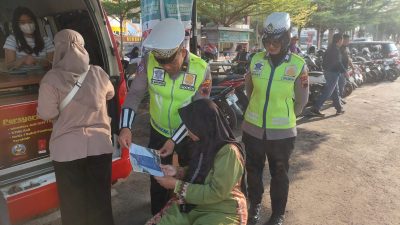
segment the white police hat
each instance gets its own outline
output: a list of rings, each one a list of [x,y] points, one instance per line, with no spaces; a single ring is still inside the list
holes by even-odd
[[[272,12],[266,19],[264,23],[264,34],[273,35],[278,35],[289,30],[291,26],[291,23],[289,14],[285,12]]]
[[[168,18],[157,23],[143,43],[143,46],[148,49],[153,53],[155,57],[160,58],[168,58],[172,56],[179,48],[183,42],[185,35],[185,31],[184,26],[181,21],[173,18]]]

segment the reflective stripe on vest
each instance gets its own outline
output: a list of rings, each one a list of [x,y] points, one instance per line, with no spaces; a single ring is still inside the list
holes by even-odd
[[[288,129],[296,126],[296,116],[294,110],[294,86],[296,78],[300,75],[305,64],[305,62],[301,57],[294,54],[289,55],[289,60],[286,60],[276,68],[273,68],[265,57],[265,52],[260,52],[253,56],[250,66],[253,88],[248,107],[245,114],[245,121],[262,128],[275,129]]]
[[[190,103],[193,97],[205,78],[205,74],[207,66],[207,63],[197,56],[189,52],[189,64],[187,70],[189,72],[183,72],[174,80],[171,79],[169,75],[158,63],[154,58],[153,54],[150,53],[147,63],[148,88],[150,97],[150,114],[152,127],[161,134],[167,137],[171,137],[174,133],[181,123],[181,120],[178,113],[178,109]]]

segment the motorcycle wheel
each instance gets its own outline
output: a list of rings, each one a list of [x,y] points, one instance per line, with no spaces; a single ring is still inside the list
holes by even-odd
[[[229,105],[227,102],[219,100],[213,100],[220,109],[223,115],[223,116],[227,121],[229,125],[232,130],[236,128],[237,124],[237,118],[234,110]]]
[[[392,82],[396,80],[398,76],[397,75],[394,70],[390,69],[387,71],[386,72],[386,78],[387,80]]]
[[[380,82],[384,80],[385,79],[385,75],[383,71],[380,71],[376,74],[378,75],[377,80],[377,82]]]
[[[317,100],[319,96],[322,91],[323,87],[323,85],[310,85],[309,92],[309,98],[308,105],[310,105],[314,104],[316,100]]]
[[[379,75],[380,71],[376,69],[370,71],[371,77],[371,82],[378,82],[379,80]]]
[[[346,82],[344,90],[343,97],[347,97],[348,96],[352,93],[353,89],[353,85],[349,82]]]

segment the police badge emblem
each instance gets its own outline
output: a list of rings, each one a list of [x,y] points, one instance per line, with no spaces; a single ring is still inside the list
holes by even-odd
[[[283,75],[282,80],[293,81],[294,81],[296,76],[298,73],[298,69],[296,65],[290,65],[286,67],[285,70],[284,77]]]
[[[290,65],[286,67],[285,70],[285,74],[286,76],[290,76],[292,77],[296,76],[297,72],[297,66],[295,65]]]
[[[196,74],[186,73],[185,74],[183,78],[182,84],[180,86],[181,89],[189,90],[193,91],[195,90]]]
[[[254,64],[254,69],[253,67],[252,75],[259,76],[261,75],[261,72],[263,68],[264,64],[261,62],[256,62],[258,63]]]
[[[266,31],[269,33],[272,33],[274,29],[274,27],[272,23],[271,23],[266,27]]]
[[[154,68],[153,71],[153,75],[151,81],[152,84],[161,85],[161,86],[165,86],[165,70],[160,68]]]

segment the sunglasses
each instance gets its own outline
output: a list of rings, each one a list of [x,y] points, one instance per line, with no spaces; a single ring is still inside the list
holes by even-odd
[[[177,50],[173,55],[167,58],[160,58],[154,57],[157,62],[161,65],[169,64],[173,62],[175,59],[178,52]]]
[[[272,45],[272,47],[277,48],[281,46],[281,42],[280,40],[270,39],[263,39],[263,44],[268,47],[268,46]]]

